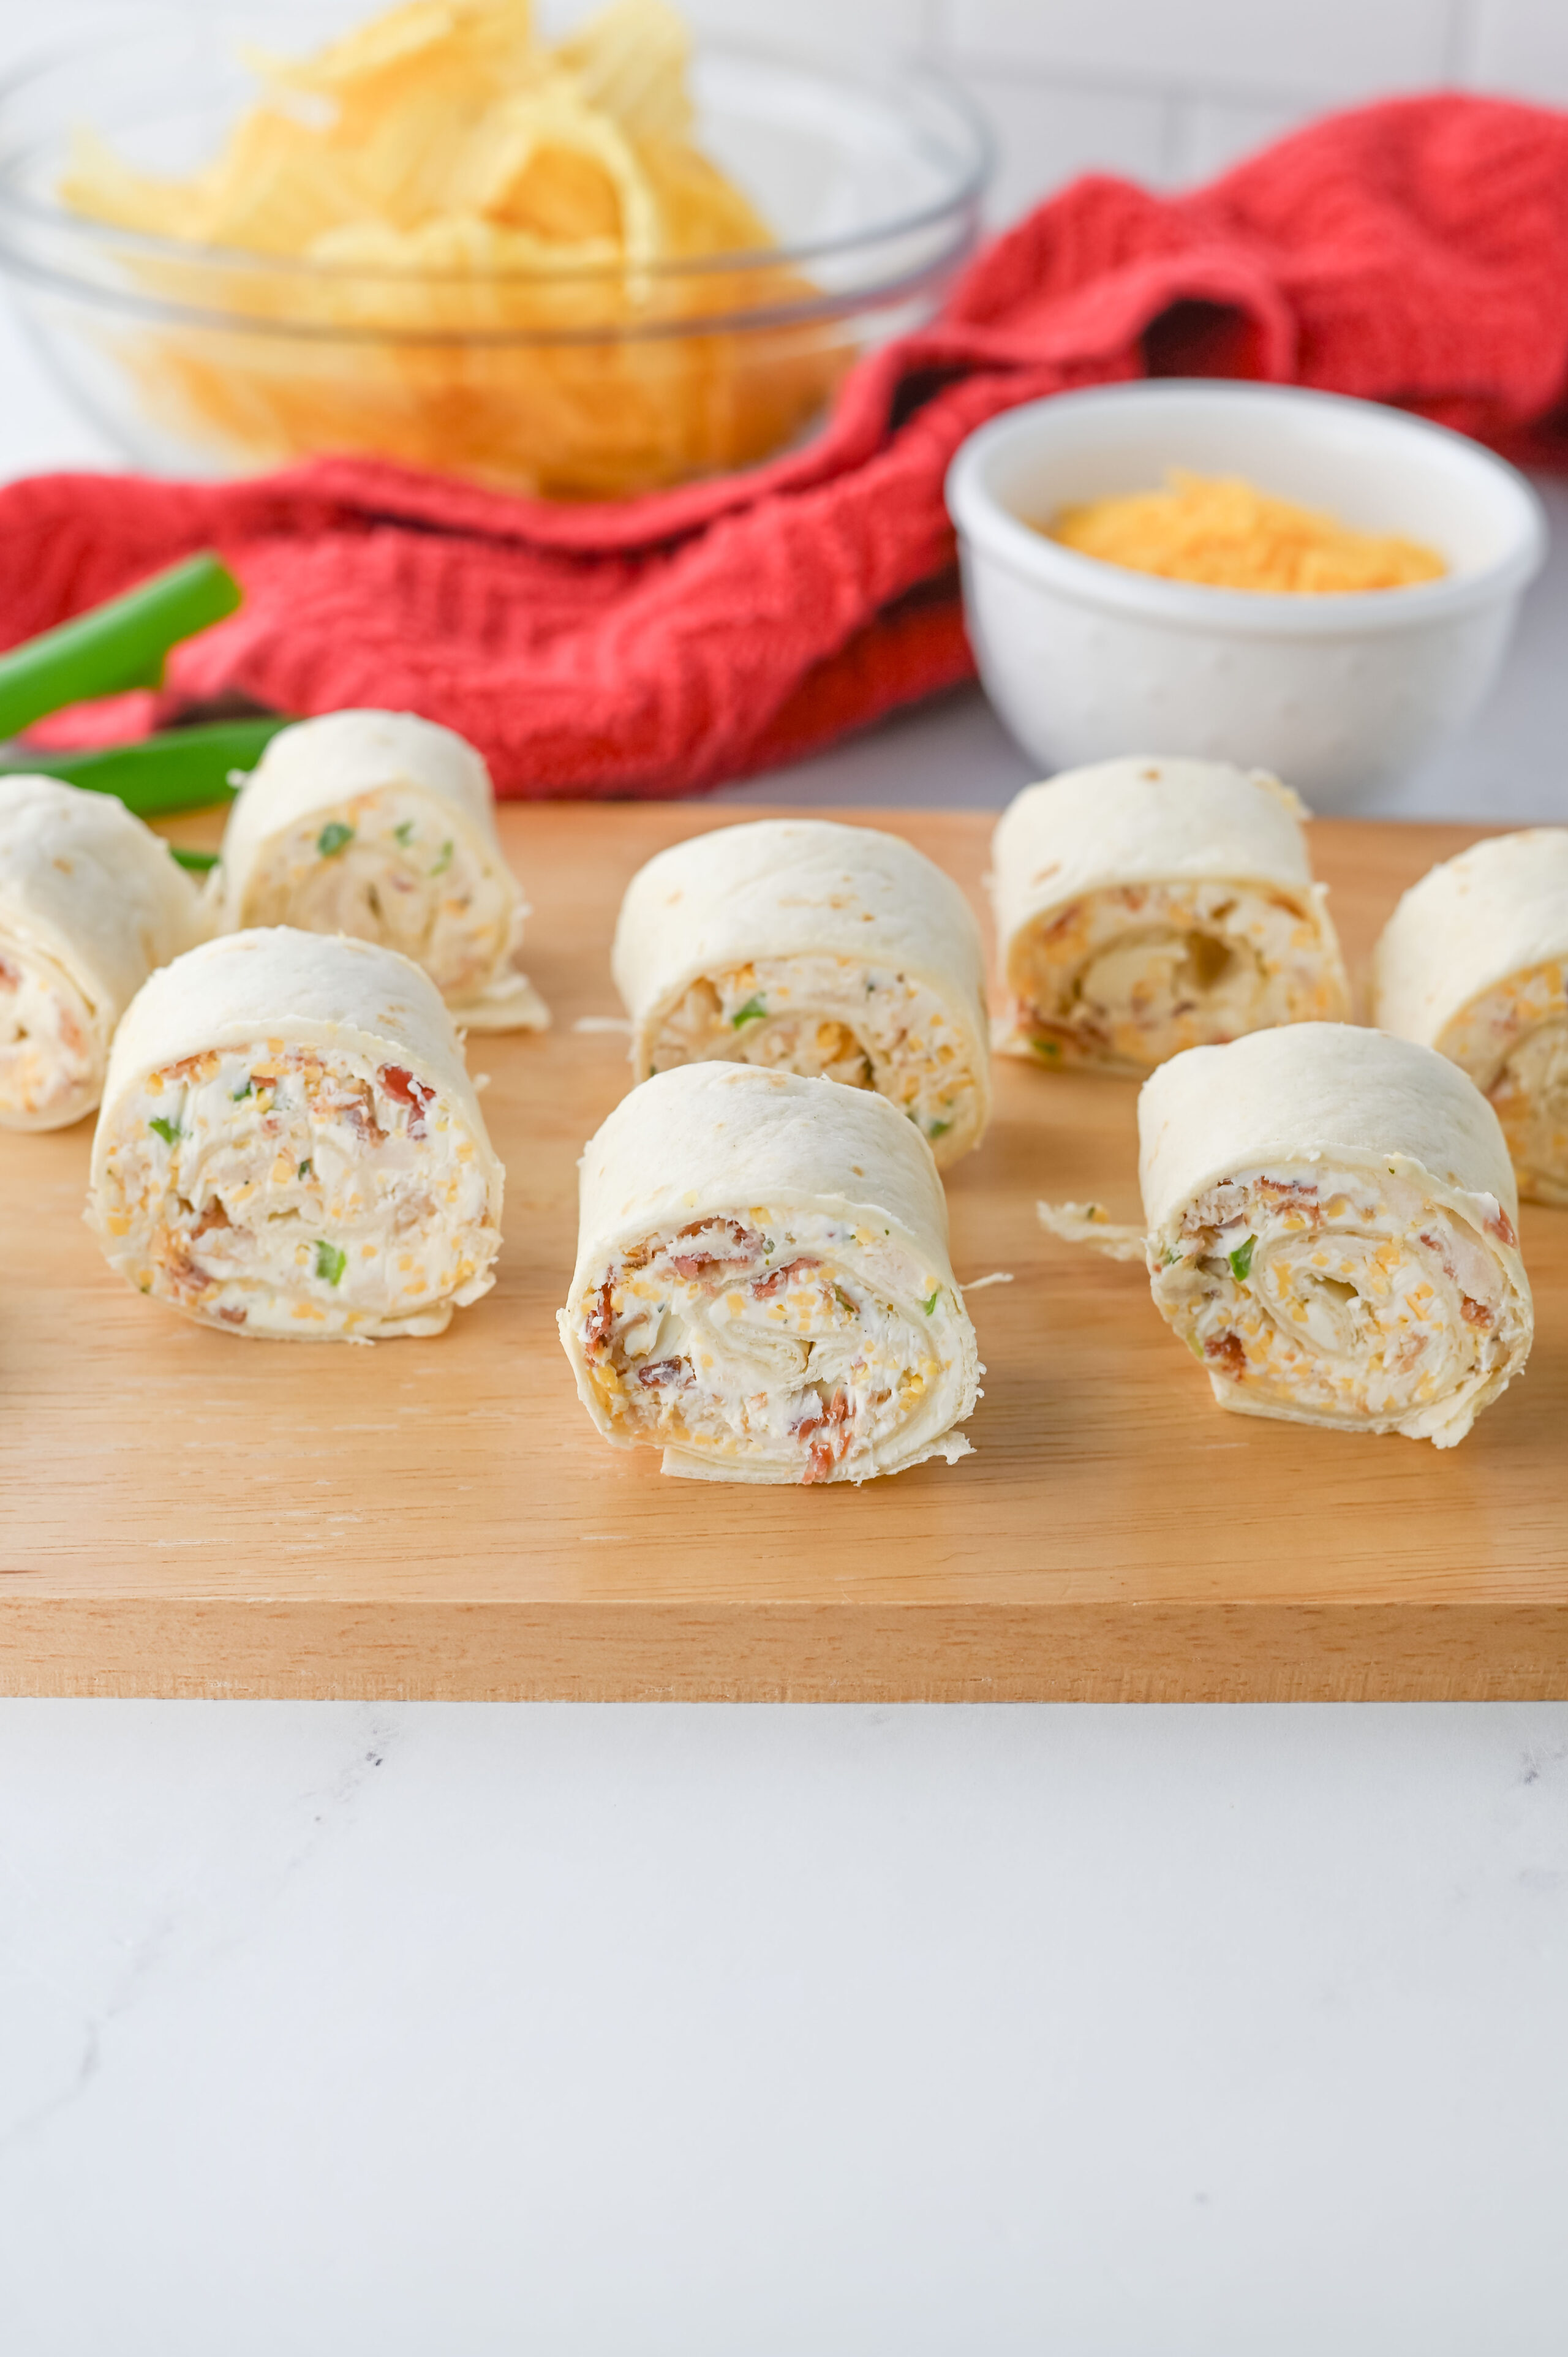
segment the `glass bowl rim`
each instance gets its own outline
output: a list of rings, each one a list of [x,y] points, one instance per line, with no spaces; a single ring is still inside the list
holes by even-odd
[[[696,53],[809,75],[842,87],[846,80],[880,97],[888,84],[941,104],[970,146],[967,165],[948,192],[913,210],[846,232],[765,248],[738,248],[710,255],[614,263],[569,270],[404,270],[330,264],[149,235],[32,199],[21,189],[0,144],[0,260],[59,284],[81,285],[36,255],[18,251],[9,233],[13,224],[135,259],[327,287],[347,284],[453,288],[515,285],[556,290],[621,284],[629,278],[660,284],[711,276],[772,274],[875,248],[976,212],[995,165],[995,142],[983,113],[957,81],[924,59],[879,59],[875,77],[811,52],[747,41],[703,38]],[[72,45],[34,54],[0,78],[0,143],[4,143],[10,108],[30,88],[77,61],[81,47]],[[895,291],[911,274],[901,271],[893,281],[874,281],[832,298],[834,308]],[[713,332],[717,320],[704,314],[694,320],[657,324],[693,332]],[[98,47],[122,50],[136,46],[138,36],[129,29]],[[250,319],[242,310],[203,315],[226,324]],[[470,341],[483,330],[453,329],[451,335]],[[364,330],[373,336],[402,333],[391,326]],[[766,315],[743,311],[729,317],[745,322]],[[284,323],[257,317],[252,324],[275,329]],[[92,284],[81,291],[102,296],[111,291]],[[597,339],[603,330],[566,331]],[[160,311],[183,309],[172,303],[157,305]]]

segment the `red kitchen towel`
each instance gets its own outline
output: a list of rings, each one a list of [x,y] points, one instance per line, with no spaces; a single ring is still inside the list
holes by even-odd
[[[963,436],[1001,410],[1066,387],[1154,373],[1220,373],[1301,382],[1401,404],[1512,449],[1548,458],[1568,448],[1568,115],[1504,102],[1443,94],[1384,103],[1320,121],[1195,193],[1163,199],[1104,176],[1082,178],[997,241],[968,269],[938,321],[861,362],[816,441],[757,470],[612,506],[564,506],[521,500],[373,462],[331,458],[219,487],[80,474],[37,478],[0,490],[0,643],[14,643],[201,546],[218,546],[245,584],[243,611],[177,653],[166,694],[74,717],[73,741],[134,733],[193,701],[237,694],[296,715],[361,704],[411,709],[458,728],[485,751],[502,792],[514,795],[674,795],[785,760],[970,673],[942,496],[943,471]]]

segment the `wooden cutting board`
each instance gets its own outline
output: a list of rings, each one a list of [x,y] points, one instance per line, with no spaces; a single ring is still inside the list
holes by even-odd
[[[551,806],[506,813],[506,844],[534,905],[526,961],[557,1018],[548,1037],[475,1039],[470,1060],[492,1076],[484,1106],[507,1171],[506,1239],[496,1291],[438,1339],[355,1350],[252,1342],[196,1329],[111,1277],[81,1221],[91,1130],[0,1138],[0,1252],[7,1276],[0,1335],[0,1691],[15,1694],[437,1697],[1141,1700],[1568,1695],[1568,1213],[1527,1207],[1521,1226],[1540,1322],[1530,1370],[1457,1450],[1229,1417],[1151,1305],[1144,1272],[1070,1251],[1039,1230],[1036,1197],[1097,1199],[1136,1217],[1134,1085],[1001,1063],[996,1119],[982,1149],[948,1175],[957,1275],[1014,1275],[972,1302],[988,1373],[969,1459],[850,1489],[729,1489],[662,1479],[653,1451],[612,1452],[579,1407],[553,1324],[574,1259],[576,1156],[628,1083],[625,1038],[573,1026],[618,1012],[607,965],[615,909],[633,868],[670,840],[756,813],[702,806]],[[1397,893],[1473,830],[1321,822],[1313,841],[1356,975]],[[991,821],[979,815],[875,813],[958,877],[978,906]],[[169,830],[210,842],[215,820]]]

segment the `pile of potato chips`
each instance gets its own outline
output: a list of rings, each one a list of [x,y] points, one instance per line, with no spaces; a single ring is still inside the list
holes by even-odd
[[[571,38],[549,47],[536,40],[529,0],[413,0],[301,62],[251,59],[266,90],[207,168],[179,182],[132,171],[92,133],[80,133],[60,195],[81,216],[191,249],[190,256],[135,250],[128,264],[140,287],[188,315],[120,349],[160,423],[249,467],[325,452],[369,452],[547,497],[615,497],[753,462],[789,440],[820,411],[848,355],[808,312],[811,284],[767,254],[774,241],[757,212],[691,143],[687,28],[662,0],[617,0]],[[733,256],[734,266],[678,267]]]

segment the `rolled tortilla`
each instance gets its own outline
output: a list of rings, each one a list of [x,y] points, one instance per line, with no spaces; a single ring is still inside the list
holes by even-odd
[[[1086,1066],[1142,1075],[1178,1051],[1283,1024],[1343,1017],[1349,1010],[1348,986],[1323,885],[1313,881],[1303,823],[1308,813],[1292,791],[1268,774],[1203,760],[1129,757],[1064,773],[1022,792],[1003,815],[993,842],[993,890],[1006,1009],[996,1033],[997,1049],[1055,1067]]]
[[[1191,1049],[1155,1071],[1140,1094],[1141,1171],[1151,1285],[1158,1309],[1208,1369],[1216,1398],[1228,1409],[1341,1429],[1394,1433],[1453,1447],[1524,1365],[1532,1335],[1532,1306],[1514,1227],[1518,1196],[1497,1115],[1462,1071],[1431,1049],[1353,1026],[1309,1025],[1262,1032],[1226,1047]]]
[[[1568,1205],[1568,829],[1538,827],[1485,841],[1433,870],[1403,896],[1377,945],[1374,971],[1374,1020],[1387,1031],[1436,1049],[1460,1066],[1489,1099],[1501,1123],[1522,1196],[1549,1203]]]
[[[705,1060],[656,1076],[631,1092],[588,1145],[583,1163],[578,1259],[558,1327],[584,1403],[599,1431],[617,1446],[660,1445],[664,1472],[705,1480],[779,1483],[861,1481],[940,1457],[950,1464],[971,1448],[955,1428],[974,1408],[980,1372],[974,1334],[948,1261],[946,1204],[929,1150],[910,1125],[877,1096],[776,1071]]]
[[[37,1131],[69,1125],[91,1112],[100,1101],[113,1031],[126,1007],[154,969],[194,946],[205,931],[200,896],[165,843],[112,795],[82,791],[46,776],[0,777],[0,1127]]]
[[[969,905],[954,882],[904,840],[869,828],[811,821],[765,822],[710,832],[660,852],[634,877],[623,901],[613,950],[613,974],[633,1023],[632,1059],[639,1079],[702,1060],[742,1062],[831,1079],[880,1093],[915,1123],[944,1167],[978,1143],[989,1114],[990,1086],[982,939]]]
[[[456,733],[408,714],[345,710],[300,723],[274,737],[231,808],[215,892],[222,931],[280,924],[380,942],[413,959],[428,974],[461,1025],[479,1031],[544,1028],[549,1012],[514,963],[528,909],[499,844],[490,777],[479,754]]]
[[[411,961],[374,944],[280,928],[220,936],[158,972],[133,1002],[114,1042],[93,1152],[88,1220],[111,1264],[134,1286],[203,1322],[252,1337],[350,1340],[442,1332],[454,1311],[491,1288],[504,1183],[448,1013],[429,980]]]

